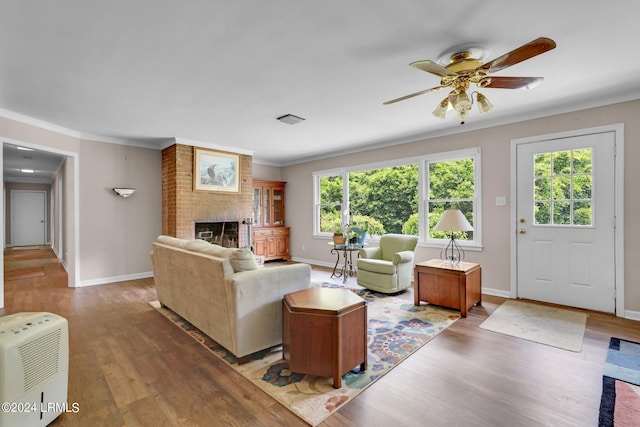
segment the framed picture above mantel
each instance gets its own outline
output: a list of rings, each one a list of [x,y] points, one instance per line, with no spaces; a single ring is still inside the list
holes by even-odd
[[[195,191],[203,191],[237,193],[240,191],[239,179],[240,175],[240,156],[236,154],[194,147],[194,172],[193,174]]]

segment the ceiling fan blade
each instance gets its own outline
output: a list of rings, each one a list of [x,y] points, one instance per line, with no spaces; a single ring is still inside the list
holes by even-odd
[[[457,74],[442,66],[432,61],[428,60],[423,60],[421,61],[417,61],[410,64],[409,65],[415,68],[437,75],[441,77],[446,76],[456,76]]]
[[[504,77],[490,76],[482,79],[478,82],[478,87],[510,89],[532,89],[538,85],[543,81],[543,77]]]
[[[521,62],[553,49],[556,47],[556,43],[551,39],[544,37],[540,37],[516,49],[482,65],[476,69],[481,70],[486,70],[491,73],[494,73],[503,69]]]
[[[394,103],[414,97],[420,95],[433,91],[439,90],[445,87],[446,86],[440,86],[428,89],[418,92],[411,94],[398,98],[388,101],[384,102],[383,105],[388,105]]]

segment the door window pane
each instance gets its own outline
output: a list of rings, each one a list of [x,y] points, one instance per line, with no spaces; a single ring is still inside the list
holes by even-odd
[[[534,201],[534,223],[538,225],[585,226],[592,225],[593,208],[592,203],[592,148],[535,154],[534,159],[533,193]]]

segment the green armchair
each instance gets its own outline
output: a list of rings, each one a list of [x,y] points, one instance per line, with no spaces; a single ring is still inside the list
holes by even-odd
[[[418,236],[396,234],[386,234],[380,237],[379,247],[364,248],[359,251],[359,257],[357,261],[357,284],[377,292],[386,293],[396,293],[410,287],[413,274],[414,251],[418,241]]]

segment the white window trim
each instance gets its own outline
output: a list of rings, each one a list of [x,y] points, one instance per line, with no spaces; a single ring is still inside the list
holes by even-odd
[[[419,220],[419,246],[430,247],[441,247],[446,241],[442,239],[427,239],[426,224],[427,218],[428,162],[455,160],[472,157],[474,161],[475,199],[473,203],[475,216],[474,221],[474,241],[458,241],[465,250],[482,250],[482,217],[481,148],[475,148],[436,153],[420,156],[352,166],[313,172],[314,198],[313,218],[314,224],[314,238],[331,238],[332,234],[327,232],[320,232],[319,228],[320,222],[320,178],[338,175],[343,175],[343,206],[348,206],[349,201],[348,188],[348,173],[414,164],[418,164],[418,186],[419,202],[418,206]]]
[[[320,180],[321,178],[339,175],[344,175],[344,169],[340,169],[336,169],[313,172],[314,197],[313,220],[313,237],[327,238],[333,235],[327,232],[320,232]],[[343,192],[344,190],[344,177],[343,179]]]

